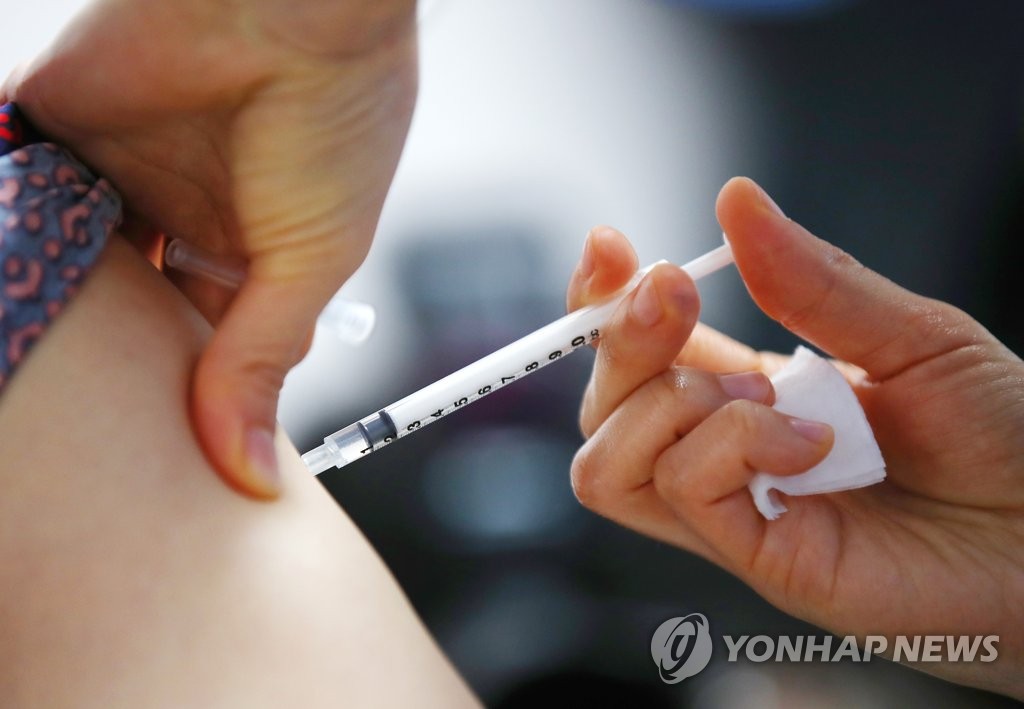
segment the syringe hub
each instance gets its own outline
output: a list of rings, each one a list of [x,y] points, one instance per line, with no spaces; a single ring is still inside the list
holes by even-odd
[[[335,465],[335,456],[329,449],[326,443],[302,455],[302,461],[313,475],[318,475]]]
[[[361,457],[373,448],[365,433],[365,429],[359,421],[338,431],[325,438],[323,444],[303,455],[302,460],[309,470],[316,476],[333,466],[342,467]]]

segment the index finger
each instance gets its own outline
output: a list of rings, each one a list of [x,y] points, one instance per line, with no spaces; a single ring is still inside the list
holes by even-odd
[[[639,263],[635,252],[627,239],[621,232],[606,226],[598,226],[591,230],[587,237],[580,262],[570,280],[567,293],[567,310],[570,312],[603,299],[624,287],[639,268]]]
[[[718,373],[730,373],[746,371],[758,371],[771,376],[785,365],[789,357],[775,353],[759,351],[708,326],[698,322],[676,360],[676,364]]]

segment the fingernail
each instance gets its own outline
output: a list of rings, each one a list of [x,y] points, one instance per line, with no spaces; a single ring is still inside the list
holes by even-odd
[[[819,444],[825,442],[831,435],[832,430],[830,426],[826,424],[797,418],[790,418],[790,424],[795,431],[802,437],[814,443]]]
[[[255,427],[247,431],[245,440],[247,461],[252,473],[268,486],[269,490],[278,490],[280,486],[280,475],[273,433],[265,428]]]
[[[593,252],[593,238],[592,234],[588,234],[584,246],[579,267],[579,274],[582,279],[586,280],[593,274],[595,267],[595,260]]]
[[[779,206],[763,188],[759,185],[757,185],[763,204],[780,217],[786,218],[786,216]]]
[[[634,295],[630,308],[631,315],[640,323],[648,327],[656,324],[662,318],[663,310],[659,296],[650,273],[643,278]]]
[[[667,295],[671,302],[672,307],[676,310],[682,312],[682,311],[693,310],[698,307],[695,298],[695,292],[688,281],[684,279],[673,278],[670,282],[669,291]]]
[[[758,372],[746,372],[720,376],[720,385],[727,395],[734,399],[743,399],[758,402],[764,402],[769,398],[771,390],[771,384],[766,376]]]

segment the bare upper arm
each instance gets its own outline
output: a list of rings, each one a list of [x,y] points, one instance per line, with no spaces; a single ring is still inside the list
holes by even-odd
[[[306,471],[283,434],[278,439],[285,479],[283,497],[274,503],[251,501],[227,489],[207,464],[193,438],[186,412],[187,381],[208,329],[187,303],[125,244],[115,239],[78,297],[39,344],[0,397],[0,631],[0,704],[23,706],[313,706],[459,705],[475,701],[426,633],[383,564],[342,511]]]

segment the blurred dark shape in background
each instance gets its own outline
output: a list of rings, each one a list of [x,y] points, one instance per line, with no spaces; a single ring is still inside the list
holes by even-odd
[[[910,2],[862,2],[844,11],[795,22],[743,22],[722,28],[745,56],[751,70],[749,90],[758,94],[761,110],[748,126],[766,150],[763,179],[767,188],[792,217],[907,288],[952,303],[966,310],[1018,353],[1024,351],[1024,302],[1013,267],[1022,263],[1019,235],[1024,213],[1024,49],[1019,40],[1024,4],[1009,2],[973,4],[944,0],[925,4]]]
[[[322,480],[378,549],[447,653],[484,701],[496,707],[581,706],[1001,707],[1013,702],[944,683],[879,659],[867,664],[818,665],[728,664],[717,653],[707,671],[676,686],[662,685],[649,654],[650,633],[666,618],[698,610],[710,619],[714,636],[821,633],[778,612],[732,577],[700,559],[638,536],[579,508],[572,495],[567,474],[577,445],[576,410],[593,357],[582,353],[475,404],[473,414],[460,413]],[[971,313],[1018,353],[1024,351],[1019,238],[1024,222],[1024,44],[1024,2],[992,2],[695,0],[673,3],[676,23],[700,23],[740,56],[741,90],[754,97],[758,113],[743,118],[744,143],[757,146],[756,161],[715,167],[759,179],[792,217],[912,290],[952,302]],[[546,228],[499,214],[493,222],[434,232],[428,224],[396,266],[419,331],[414,367],[397,378],[378,403],[394,400],[561,315],[563,275],[545,270]],[[795,339],[768,321],[750,304],[730,313],[729,332],[759,347],[789,351]],[[742,289],[733,274],[709,283],[709,294]],[[364,402],[353,402],[350,419],[325,421],[324,431],[365,415]],[[464,238],[482,231],[492,236],[483,242]]]

